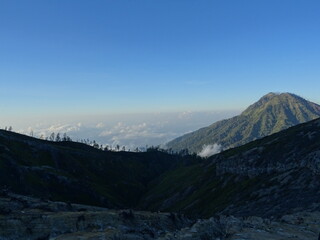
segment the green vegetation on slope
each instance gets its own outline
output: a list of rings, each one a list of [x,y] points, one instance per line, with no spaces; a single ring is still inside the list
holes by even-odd
[[[262,97],[258,102],[257,102],[248,107],[241,115],[225,120],[217,122],[207,127],[198,130],[175,139],[167,144],[168,147],[175,151],[179,151],[183,149],[187,149],[191,152],[197,153],[201,151],[203,146],[216,143],[222,145],[223,149],[239,146],[254,140],[283,130],[295,125],[309,121],[320,117],[320,106],[293,94],[287,93],[278,94],[270,93]]]

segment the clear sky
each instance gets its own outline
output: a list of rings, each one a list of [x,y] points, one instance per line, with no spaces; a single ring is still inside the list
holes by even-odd
[[[129,0],[0,0],[0,107],[1,115],[12,116],[32,116],[68,114],[103,114],[133,112],[160,112],[202,110],[243,109],[270,91],[295,93],[320,104],[320,1],[303,0]]]

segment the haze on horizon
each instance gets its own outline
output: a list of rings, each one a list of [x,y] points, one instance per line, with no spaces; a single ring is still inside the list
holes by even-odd
[[[254,1],[169,0],[155,1],[140,0],[98,1],[42,1],[38,0],[22,1],[2,0],[0,4],[0,112],[0,127],[12,125],[16,130],[27,132],[31,129],[40,132],[53,126],[69,126],[75,129],[80,123],[88,129],[100,123],[107,125],[105,131],[115,129],[120,122],[126,126],[123,131],[148,127],[149,131],[156,132],[158,128],[156,113],[161,113],[161,121],[167,118],[167,124],[160,132],[169,131],[163,140],[213,122],[236,114],[268,92],[292,92],[319,104],[320,43],[320,2],[315,0],[310,1],[272,0]],[[193,112],[192,117],[184,121],[179,120],[180,113]],[[82,132],[94,138],[94,130]]]

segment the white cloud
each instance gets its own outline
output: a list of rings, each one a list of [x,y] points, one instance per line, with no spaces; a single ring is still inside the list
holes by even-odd
[[[119,122],[112,127],[104,130],[98,136],[102,138],[109,143],[108,144],[113,146],[117,144],[124,145],[129,148],[132,148],[149,145],[158,145],[166,141],[172,135],[171,131],[165,131],[163,128],[163,123],[156,122],[156,124],[143,122],[138,124],[130,124]]]
[[[79,123],[75,125],[67,124],[61,124],[53,125],[48,128],[44,129],[45,130],[48,132],[63,133],[73,132],[80,131],[82,125],[83,124]]]
[[[106,130],[102,132],[99,134],[100,137],[104,137],[109,136],[114,134],[115,133],[111,130]]]
[[[221,152],[222,148],[223,147],[219,144],[215,144],[217,143],[210,145],[203,145],[203,146],[202,150],[198,153],[198,156],[206,158]]]
[[[179,119],[190,119],[192,117],[193,113],[194,112],[188,111],[183,111],[185,112],[181,112],[178,116]]]
[[[105,124],[101,122],[95,125],[97,126],[94,127],[99,128],[104,128],[105,126]]]
[[[163,144],[171,140],[188,132],[193,131],[210,124],[218,120],[228,117],[233,116],[234,112],[194,112],[186,111],[184,112],[158,113],[142,114],[110,115],[93,117],[88,116],[85,118],[79,118],[72,120],[68,119],[56,121],[47,122],[40,119],[34,124],[29,124],[19,132],[29,135],[32,129],[34,136],[40,137],[41,135],[45,137],[49,136],[52,132],[61,134],[66,133],[74,140],[87,139],[94,140],[100,144],[113,146],[118,145],[133,149],[137,147],[142,147],[154,145],[155,146]]]

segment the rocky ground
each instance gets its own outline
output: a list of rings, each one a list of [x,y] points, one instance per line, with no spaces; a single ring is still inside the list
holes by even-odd
[[[258,217],[248,217],[244,218],[229,216],[217,216],[204,220],[192,220],[180,214],[166,213],[156,213],[126,210],[113,210],[69,203],[47,201],[39,199],[13,194],[7,194],[0,198],[0,240],[28,239],[33,240],[69,240],[73,239],[108,240],[147,240],[151,239],[166,240],[176,239],[193,240],[207,240],[211,239],[222,240],[263,240],[304,239],[308,240],[317,239],[320,229],[320,212],[301,212],[275,219],[265,219]]]

